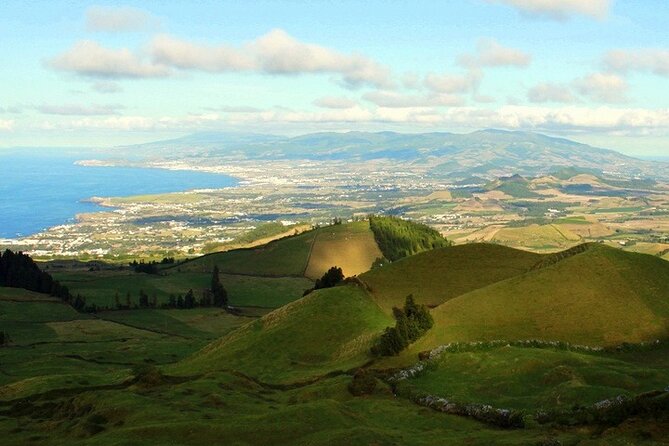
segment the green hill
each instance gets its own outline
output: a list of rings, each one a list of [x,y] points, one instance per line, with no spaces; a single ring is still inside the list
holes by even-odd
[[[241,249],[209,254],[186,262],[168,269],[167,273],[186,272],[210,272],[216,264],[222,273],[258,276],[283,277],[288,276],[305,276],[313,280],[319,277],[332,266],[340,266],[348,277],[368,270],[375,259],[382,256],[368,222],[362,221],[350,223],[326,226],[296,235],[276,240],[262,246],[246,249]]]
[[[306,269],[310,251],[318,231],[308,231],[301,234],[273,241],[263,246],[246,249],[241,249],[205,255],[175,266],[166,271],[171,272],[211,272],[216,264],[222,273],[264,276],[303,276]]]
[[[582,253],[570,256],[553,264],[473,291],[446,302],[433,310],[435,327],[412,348],[418,350],[454,341],[462,341],[532,339],[556,340],[589,345],[615,345],[625,342],[633,343],[667,337],[669,333],[669,263],[653,256],[627,252],[597,244]]]
[[[361,287],[348,285],[315,291],[303,298],[274,311],[215,342],[174,368],[177,372],[189,374],[228,369],[233,369],[270,382],[298,380],[336,370],[345,370],[362,364],[370,360],[369,351],[375,337],[387,326],[391,325],[391,318],[382,312],[371,297]]]
[[[359,277],[369,286],[374,298],[384,310],[390,311],[393,306],[402,307],[407,294],[413,294],[417,302],[433,307],[441,304],[453,298],[471,291],[525,272],[541,259],[542,255],[492,244],[469,244],[442,248],[421,253],[372,270]]]

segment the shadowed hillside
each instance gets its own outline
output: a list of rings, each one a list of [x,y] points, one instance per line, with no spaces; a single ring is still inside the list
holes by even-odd
[[[390,311],[393,306],[401,307],[407,294],[413,294],[417,302],[430,306],[439,305],[457,296],[525,272],[541,259],[542,255],[491,244],[470,244],[437,249],[418,254],[367,272],[360,277],[370,288],[375,299],[384,310]]]

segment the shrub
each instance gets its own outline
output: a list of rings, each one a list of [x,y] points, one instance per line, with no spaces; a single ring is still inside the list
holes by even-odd
[[[374,375],[370,372],[364,369],[358,369],[354,375],[352,381],[348,384],[348,389],[351,394],[355,396],[359,396],[371,394],[373,393],[377,385],[377,381]]]

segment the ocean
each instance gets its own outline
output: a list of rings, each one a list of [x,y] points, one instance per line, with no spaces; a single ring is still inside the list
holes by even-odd
[[[15,238],[36,233],[53,226],[74,222],[76,214],[96,211],[104,209],[93,203],[82,201],[94,196],[105,197],[174,192],[196,189],[232,187],[237,184],[237,180],[224,174],[145,168],[108,167],[93,167],[74,165],[75,160],[86,159],[86,156],[62,155],[42,151],[35,153],[0,152],[0,238]]]

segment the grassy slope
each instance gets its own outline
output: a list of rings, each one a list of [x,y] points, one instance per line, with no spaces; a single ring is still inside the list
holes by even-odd
[[[374,338],[383,328],[391,324],[391,320],[361,288],[353,286],[342,286],[318,291],[277,310],[213,343],[175,368],[178,372],[188,374],[198,372],[225,369],[234,369],[271,382],[290,381],[360,365],[369,359],[369,349]]]
[[[464,403],[492,404],[497,407],[532,410],[540,408],[569,408],[575,404],[589,405],[601,400],[619,395],[631,395],[664,388],[669,379],[668,359],[653,354],[628,356],[620,354],[595,354],[535,348],[502,347],[483,351],[446,353],[437,361],[437,365],[408,383],[429,394],[438,395]],[[666,356],[668,348],[664,347],[659,353]]]
[[[305,273],[306,277],[314,280],[320,278],[330,267],[335,266],[341,267],[345,276],[353,276],[369,270],[374,260],[383,256],[377,245],[372,232],[367,221],[363,221],[342,225],[335,225],[318,230]]]
[[[362,275],[361,279],[371,287],[373,296],[384,310],[388,311],[394,306],[401,307],[407,294],[413,294],[417,302],[435,306],[465,293],[525,272],[540,259],[541,255],[490,244],[470,244],[436,249],[412,256],[373,270]]]
[[[500,243],[511,246],[524,247],[535,249],[556,250],[564,249],[573,245],[582,240],[579,236],[562,225],[538,225],[535,224],[524,227],[512,228],[504,228],[495,233],[493,240]]]
[[[193,289],[197,297],[203,289],[210,287],[211,273],[184,272],[176,273],[165,276],[124,271],[112,274],[106,273],[101,276],[95,273],[59,273],[55,275],[61,282],[69,287],[72,293],[84,296],[89,304],[94,303],[103,307],[115,308],[115,295],[118,294],[121,303],[125,305],[127,292],[131,293],[131,300],[135,305],[138,301],[139,291],[142,290],[150,296],[156,295],[158,303],[166,303],[171,295],[184,295],[189,289]],[[302,296],[303,291],[314,285],[308,279],[296,277],[260,277],[220,274],[220,280],[228,292],[230,304],[234,306],[254,306],[276,308]]]
[[[236,250],[206,255],[186,262],[171,268],[168,272],[211,272],[216,264],[222,273],[264,276],[302,276],[306,268],[310,250],[317,232],[312,230],[298,235],[277,240],[257,248]]]
[[[501,339],[531,339],[559,340],[590,345],[611,345],[626,342],[641,342],[666,337],[669,333],[669,264],[655,257],[623,251],[603,246],[596,246],[585,252],[565,259],[553,265],[476,290],[449,301],[433,310],[435,327],[412,348],[421,349],[454,341],[467,341]]]

